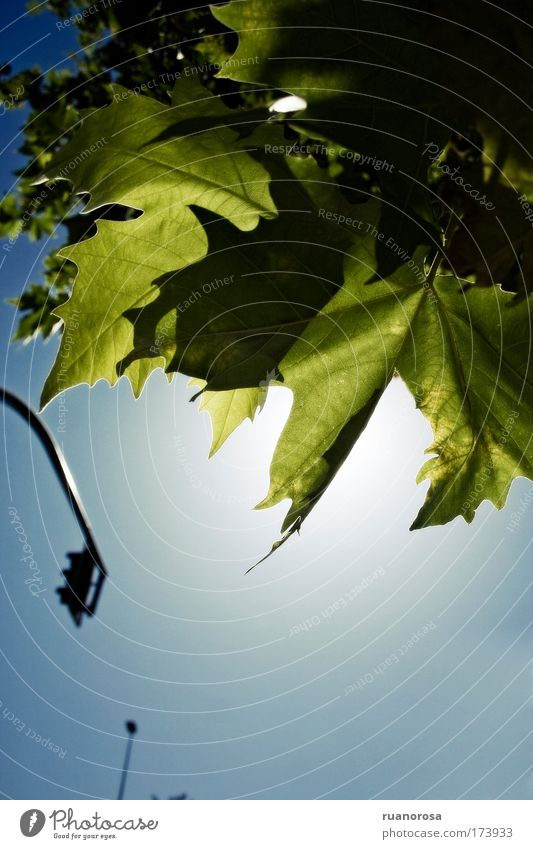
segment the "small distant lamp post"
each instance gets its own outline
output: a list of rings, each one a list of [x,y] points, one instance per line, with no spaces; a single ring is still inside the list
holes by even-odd
[[[133,738],[137,731],[137,726],[135,722],[131,721],[127,721],[125,724],[126,730],[128,731],[129,737],[126,747],[125,757],[118,795],[118,800],[122,800],[124,797],[124,793],[131,755],[133,743]]]

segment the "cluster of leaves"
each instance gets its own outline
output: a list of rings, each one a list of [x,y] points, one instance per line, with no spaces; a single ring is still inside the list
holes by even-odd
[[[431,483],[413,528],[443,523],[461,515],[470,522],[483,498],[501,508],[515,476],[533,477],[533,407],[530,301],[532,167],[526,144],[531,130],[531,49],[517,17],[525,4],[513,1],[505,12],[485,3],[465,4],[446,20],[438,3],[393,4],[313,0],[304,6],[295,0],[241,0],[211,10],[226,29],[238,32],[238,45],[217,76],[244,87],[227,98],[195,76],[178,79],[168,103],[132,92],[112,80],[105,107],[84,112],[80,130],[46,162],[46,178],[57,186],[68,173],[74,193],[90,196],[82,214],[94,229],[60,254],[78,269],[71,297],[54,311],[66,328],[59,356],[43,390],[43,405],[71,385],[128,377],[137,395],[154,368],[191,375],[212,418],[216,449],[246,417],[254,418],[272,381],[293,390],[293,406],[272,460],[270,491],[260,507],[291,499],[282,541],[299,529],[366,426],[391,378],[400,375],[434,430],[434,439],[419,477]],[[286,94],[303,98],[306,106],[277,118],[263,106]],[[201,43],[227,46],[232,38],[211,25]]]
[[[147,97],[166,103],[177,76],[189,67],[201,68],[198,77],[221,96],[238,101],[240,86],[228,81],[214,79],[217,68],[232,51],[232,34],[218,24],[206,7],[179,14],[179,5],[173,0],[149,0],[143,3],[93,3],[95,11],[87,15],[88,4],[83,0],[49,0],[46,4],[33,2],[34,13],[52,12],[51,26],[71,40],[73,31],[77,34],[80,47],[58,66],[44,73],[38,66],[14,73],[8,63],[0,68],[0,108],[24,110],[26,118],[19,152],[25,159],[24,165],[15,172],[17,186],[4,192],[0,204],[0,236],[14,240],[23,232],[32,240],[50,236],[61,224],[66,227],[65,242],[69,244],[92,235],[96,216],[81,215],[80,206],[66,182],[47,185],[45,193],[35,184],[78,121],[84,111],[104,106],[108,102],[110,82],[116,82],[131,89],[143,88]],[[22,314],[15,339],[25,340],[38,333],[46,338],[58,324],[52,310],[66,300],[71,290],[75,269],[66,261],[59,263],[52,257],[44,263],[43,280],[35,281],[22,298],[13,301]],[[121,219],[125,211],[115,207],[97,214]]]

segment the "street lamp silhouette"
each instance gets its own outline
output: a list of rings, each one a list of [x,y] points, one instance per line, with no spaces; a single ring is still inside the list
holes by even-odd
[[[66,581],[65,586],[57,588],[56,592],[59,596],[61,603],[66,604],[76,625],[80,627],[83,614],[90,616],[94,615],[105,577],[105,573],[102,569],[102,564],[95,563],[93,557],[86,547],[82,552],[67,552],[71,567],[62,571]]]
[[[136,723],[130,720],[125,723],[126,730],[128,731],[129,737],[126,745],[126,749],[122,774],[119,789],[118,800],[122,800],[124,797],[124,793],[133,743],[133,738],[137,731],[137,727]]]
[[[57,476],[84,537],[85,546],[81,552],[71,552],[67,554],[70,561],[70,568],[63,570],[66,585],[57,589],[61,603],[66,604],[76,625],[81,625],[83,615],[94,616],[107,571],[94,539],[89,521],[72,475],[61,450],[43,423],[25,402],[7,389],[0,387],[0,400],[19,414],[35,432],[44,448]]]

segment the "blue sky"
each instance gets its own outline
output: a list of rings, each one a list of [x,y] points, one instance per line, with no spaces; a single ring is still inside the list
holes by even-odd
[[[139,726],[126,793],[129,798],[165,797],[185,792],[196,798],[530,798],[528,730],[530,726],[530,539],[532,484],[522,479],[514,483],[507,506],[501,513],[484,503],[471,527],[459,519],[447,526],[413,533],[407,530],[423,499],[425,487],[414,484],[431,432],[400,383],[392,384],[364,436],[297,538],[245,578],[244,572],[277,537],[284,510],[252,511],[267,491],[269,458],[290,406],[289,392],[276,388],[253,427],[248,421],[215,458],[208,460],[209,421],[189,400],[184,377],[169,386],[162,375],[154,375],[141,399],[135,402],[127,384],[77,388],[67,394],[66,431],[60,433],[57,401],[42,416],[59,440],[76,479],[110,573],[96,618],[75,629],[55,594],[68,551],[80,550],[81,535],[38,443],[14,413],[5,412],[3,432],[2,560],[0,791],[8,798],[115,798],[125,745],[124,720],[133,718]],[[15,311],[2,304],[3,383],[37,407],[41,387],[55,355],[57,340],[10,346]],[[38,63],[45,69],[63,60],[74,44],[48,14],[19,20],[2,33],[4,58],[35,44],[13,64]],[[30,244],[20,238],[1,268],[3,297],[13,296],[36,278],[51,243]],[[44,593],[33,598],[9,509],[16,509],[42,573]],[[21,113],[2,116],[2,191],[11,188]],[[24,13],[22,2],[4,5],[6,23]],[[523,517],[513,528],[513,512]]]

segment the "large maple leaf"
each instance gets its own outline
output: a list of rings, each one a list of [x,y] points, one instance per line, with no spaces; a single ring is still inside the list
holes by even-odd
[[[197,261],[207,254],[207,234],[190,206],[198,206],[226,219],[243,232],[255,228],[260,216],[275,216],[275,209],[269,191],[269,173],[244,150],[250,144],[225,125],[229,110],[191,78],[178,81],[169,106],[119,87],[112,88],[113,103],[84,117],[80,132],[55,156],[46,176],[51,179],[70,179],[76,192],[90,195],[85,211],[89,212],[107,204],[118,204],[142,212],[140,217],[125,221],[99,220],[97,235],[60,252],[79,267],[71,298],[55,312],[66,324],[57,360],[43,390],[42,405],[70,386],[106,378],[112,385],[117,379],[117,363],[132,350],[133,326],[123,315],[128,309],[144,307],[158,296],[155,278]],[[137,395],[151,371],[165,363],[161,357],[134,360],[126,371]]]
[[[358,258],[350,262],[344,287],[307,328],[279,365],[280,378],[295,393],[292,409],[272,462],[270,491],[261,506],[269,506],[289,497],[293,501],[284,526],[298,528],[327,486],[368,422],[376,404],[392,377],[398,372],[413,394],[417,405],[433,427],[434,439],[427,452],[434,455],[423,467],[418,479],[431,481],[426,500],[412,527],[446,523],[458,515],[470,522],[478,505],[487,498],[500,508],[504,504],[512,480],[519,475],[533,477],[533,432],[530,303],[510,308],[510,298],[497,287],[490,290],[464,289],[452,275],[439,276],[425,286],[415,285],[405,268],[388,280],[367,287],[368,271]]]

